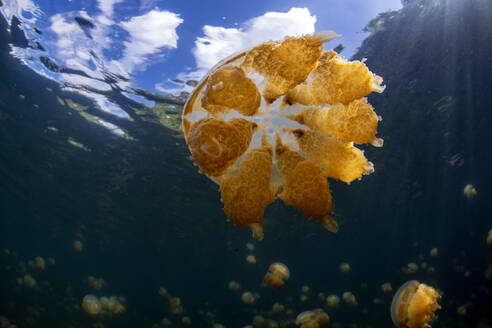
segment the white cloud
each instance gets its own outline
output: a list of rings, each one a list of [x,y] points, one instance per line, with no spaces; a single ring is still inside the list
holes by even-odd
[[[305,8],[292,8],[287,12],[268,12],[261,16],[252,19],[244,23],[238,28],[227,28],[215,26],[205,25],[203,29],[204,36],[197,38],[193,52],[199,72],[204,73],[219,61],[224,58],[236,52],[269,40],[278,40],[282,39],[286,36],[293,36],[314,33],[315,29],[316,17],[310,14],[309,9]]]
[[[123,1],[124,0],[98,0],[99,8],[103,13],[105,16],[111,18],[113,15],[114,9],[114,5]]]
[[[146,56],[158,53],[164,48],[176,48],[178,37],[175,29],[184,21],[177,14],[167,11],[153,10],[143,15],[132,17],[129,21],[121,22],[120,26],[130,33],[130,40],[124,42],[125,48],[123,52],[123,58],[118,60],[125,69],[130,72],[137,68],[143,68],[142,65],[147,60]]]

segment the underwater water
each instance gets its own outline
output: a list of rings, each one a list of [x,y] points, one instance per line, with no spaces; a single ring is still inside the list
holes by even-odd
[[[184,105],[206,69],[199,64],[193,74],[178,74],[194,61],[171,66],[154,49],[173,49],[172,32],[166,43],[152,37],[132,48],[124,40],[108,48],[97,43],[123,35],[139,35],[133,28],[155,19],[168,25],[154,27],[175,29],[181,17],[170,15],[175,5],[169,4],[169,12],[154,10],[155,2],[138,1],[145,20],[126,19],[116,27],[108,18],[118,7],[123,17],[136,8],[125,1],[106,1],[116,7],[103,7],[103,1],[80,1],[81,9],[64,11],[52,1],[33,2],[0,0],[0,259],[0,327],[296,327],[295,320],[299,313],[320,308],[330,316],[326,327],[391,327],[390,305],[398,287],[413,279],[437,289],[442,294],[432,327],[492,327],[492,201],[490,164],[492,160],[492,2],[488,0],[408,0],[399,9],[382,12],[367,23],[363,42],[348,55],[343,52],[344,37],[325,45],[355,60],[366,59],[367,68],[384,79],[385,91],[366,96],[382,120],[378,122],[377,136],[385,140],[382,147],[357,145],[374,165],[375,172],[349,183],[329,178],[333,198],[332,215],[340,227],[336,234],[277,199],[265,209],[262,221],[265,238],[260,241],[252,237],[250,230],[226,219],[218,185],[197,169],[180,126]],[[153,88],[145,74],[160,74],[150,66],[149,72],[137,70],[140,58],[148,56],[177,77],[170,87]],[[285,263],[291,275],[279,291],[264,283],[265,274],[273,262]],[[106,18],[86,13],[99,4],[106,10]],[[95,295],[100,308],[88,307],[86,295]],[[337,294],[340,303],[332,308],[325,298]],[[182,39],[190,38],[184,13]],[[245,291],[253,294],[254,303],[247,305]],[[342,298],[346,291],[354,294],[356,301]],[[99,303],[112,301],[113,306],[106,308]],[[389,282],[391,290],[381,287]]]

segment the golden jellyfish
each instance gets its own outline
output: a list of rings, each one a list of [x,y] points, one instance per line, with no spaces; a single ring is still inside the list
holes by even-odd
[[[88,294],[83,298],[82,305],[82,309],[87,313],[90,315],[94,316],[99,314],[101,310],[101,305],[98,298],[92,294]]]
[[[37,286],[37,282],[36,281],[30,274],[26,274],[23,279],[23,282],[26,287],[31,288],[35,288]]]
[[[487,245],[492,245],[492,229],[490,230],[489,231],[487,238]]]
[[[264,277],[264,281],[269,285],[279,290],[285,283],[289,279],[290,275],[290,271],[285,264],[279,262],[275,262],[270,265],[268,271]]]
[[[161,287],[160,287],[158,291],[158,294],[163,297],[167,295],[167,290],[165,288]]]
[[[255,264],[256,264],[256,259],[254,255],[248,255],[246,258],[247,263],[252,265]]]
[[[312,311],[305,311],[299,314],[296,318],[295,324],[303,328],[318,328],[328,323],[329,321],[329,316],[321,309],[316,309]]]
[[[342,273],[349,273],[351,270],[350,264],[348,263],[345,262],[341,263],[339,268]]]
[[[169,303],[170,311],[175,314],[179,314],[183,311],[181,303],[181,299],[178,297],[173,297],[169,299]]]
[[[252,322],[252,326],[255,328],[260,328],[264,326],[265,320],[263,316],[259,315],[255,315],[253,318]]]
[[[106,281],[102,278],[96,278],[92,276],[89,276],[88,278],[88,282],[91,288],[92,289],[96,291],[100,290],[102,288],[106,285]]]
[[[338,232],[338,224],[332,215],[332,197],[328,179],[338,179],[348,184],[374,171],[373,165],[354,144],[370,144],[378,147],[382,146],[382,140],[376,137],[379,118],[365,98],[372,92],[383,92],[382,78],[369,71],[364,62],[347,60],[332,50],[324,51],[324,43],[339,37],[334,31],[321,31],[312,35],[289,37],[279,41],[270,41],[234,54],[215,65],[197,85],[185,104],[182,117],[184,135],[193,160],[201,172],[218,184],[226,216],[239,226],[249,227],[254,237],[261,240],[264,236],[261,222],[266,207],[279,197],[286,204],[294,207],[309,219],[319,220],[328,231]]]
[[[470,200],[474,198],[476,196],[477,192],[477,191],[473,185],[471,184],[467,184],[464,189],[463,191],[466,198]]]
[[[332,308],[336,308],[338,307],[340,302],[340,298],[336,295],[328,295],[326,299],[327,307]]]
[[[406,267],[402,268],[403,273],[408,274],[413,274],[417,272],[418,270],[418,265],[416,263],[412,262],[409,262]]]
[[[405,283],[398,289],[393,298],[391,306],[391,318],[395,326],[403,328],[423,328],[430,327],[431,322],[435,317],[435,311],[440,308],[438,301],[440,297],[439,293],[433,288],[414,280],[412,280]]]
[[[99,302],[101,307],[101,309],[105,311],[109,309],[109,298],[105,296],[103,296],[99,298]]]
[[[183,317],[182,318],[182,322],[184,326],[190,326],[192,322],[191,321],[190,317],[186,316],[185,316]]]
[[[113,296],[109,298],[108,303],[108,308],[113,314],[118,315],[124,312],[125,310],[125,308],[118,297]]]
[[[254,303],[255,301],[255,296],[250,292],[244,292],[241,296],[241,301],[242,299],[243,303],[250,305]]]
[[[310,287],[306,285],[303,285],[301,288],[301,292],[306,294],[309,293],[310,289]]]
[[[55,265],[56,263],[56,262],[55,258],[51,257],[48,258],[48,263],[51,265]]]
[[[163,318],[161,321],[162,326],[165,327],[171,327],[172,325],[171,319],[170,321],[168,318]]]
[[[354,306],[358,305],[358,303],[355,296],[352,292],[348,291],[347,291],[343,293],[342,298],[347,304]]]
[[[236,292],[240,291],[241,287],[239,283],[235,281],[230,281],[232,282],[229,282],[228,286],[229,290],[234,291],[232,292]]]
[[[438,255],[438,248],[432,248],[430,251],[430,256],[435,257],[439,256]]]
[[[34,262],[33,267],[37,269],[37,270],[44,271],[46,268],[46,263],[43,257],[37,256],[34,260]]]
[[[251,251],[253,251],[255,249],[255,245],[253,243],[249,242],[246,244],[246,248]]]
[[[73,247],[76,252],[82,252],[83,250],[83,243],[79,240],[75,240],[73,243]]]
[[[272,312],[276,313],[280,313],[284,311],[285,310],[285,306],[281,304],[276,302],[276,303],[273,304],[272,308]]]
[[[308,298],[308,296],[304,294],[301,294],[299,298],[299,300],[303,303],[307,302]]]
[[[390,283],[383,283],[381,286],[381,291],[386,294],[392,292],[392,287]]]

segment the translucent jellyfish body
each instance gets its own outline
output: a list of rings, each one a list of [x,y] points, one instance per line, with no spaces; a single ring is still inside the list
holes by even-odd
[[[183,131],[194,161],[201,171],[220,185],[221,198],[227,217],[239,225],[251,228],[254,236],[259,239],[264,238],[261,222],[265,208],[277,198],[292,206],[309,218],[318,219],[329,231],[338,232],[338,223],[331,217],[332,197],[328,179],[338,179],[348,184],[364,175],[374,172],[373,166],[354,144],[370,144],[382,147],[382,140],[376,137],[378,117],[365,97],[372,92],[383,92],[382,78],[370,72],[363,62],[346,60],[334,51],[324,51],[323,44],[339,36],[330,30],[298,37],[288,37],[283,40],[267,42],[233,55],[219,62],[198,84],[185,105],[182,120]]]
[[[412,280],[405,283],[398,289],[393,298],[391,306],[391,318],[396,327],[419,328],[429,327],[431,322],[435,316],[434,312],[440,308],[438,301],[440,297],[439,293],[433,288],[414,280]]]
[[[289,270],[286,265],[282,263],[277,262],[272,264],[271,264],[267,272],[264,277],[264,281],[269,285],[272,286],[278,290],[279,289],[280,289],[289,278],[290,274]]]
[[[312,311],[305,311],[299,314],[296,319],[296,325],[302,328],[317,328],[323,326],[329,322],[329,316],[321,309],[316,309]]]

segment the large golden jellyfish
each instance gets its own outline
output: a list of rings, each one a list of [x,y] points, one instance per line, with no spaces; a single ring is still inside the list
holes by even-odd
[[[338,223],[331,217],[332,199],[328,178],[340,180],[348,184],[366,174],[371,174],[374,170],[373,165],[354,144],[369,144],[380,147],[383,141],[375,136],[379,118],[365,97],[372,92],[383,92],[382,78],[369,71],[363,61],[348,61],[333,50],[325,51],[322,44],[340,36],[331,31],[323,31],[315,34],[296,37],[288,37],[280,41],[269,41],[226,58],[213,67],[199,83],[185,105],[182,120],[183,131],[193,159],[200,171],[219,184],[225,214],[238,225],[250,227],[255,238],[263,239],[263,231],[261,223],[265,208],[277,198],[292,206],[309,218],[318,219],[329,231],[338,232]]]
[[[391,318],[395,326],[403,328],[423,328],[430,327],[430,324],[435,317],[434,312],[441,307],[438,303],[440,295],[434,288],[414,280],[412,280],[405,283],[398,289],[393,298],[391,306]]]

